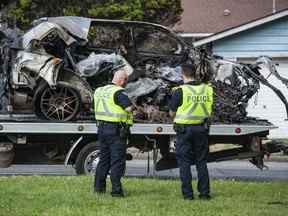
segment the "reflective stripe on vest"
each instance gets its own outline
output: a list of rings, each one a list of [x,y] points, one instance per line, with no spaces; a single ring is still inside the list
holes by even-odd
[[[182,124],[199,124],[203,123],[204,119],[210,116],[212,111],[213,97],[213,89],[209,86],[205,84],[204,84],[197,86],[185,85],[181,86],[182,91],[183,95],[183,99],[182,106],[178,107],[174,121],[175,123]]]
[[[121,107],[119,105],[115,104],[114,97],[115,93],[120,90],[123,90],[123,88],[113,85],[106,85],[108,86],[101,87],[97,89],[96,90],[94,96],[94,102],[95,116],[96,120],[99,120],[111,122],[122,122],[131,125],[133,124],[133,118],[131,114],[127,112]]]

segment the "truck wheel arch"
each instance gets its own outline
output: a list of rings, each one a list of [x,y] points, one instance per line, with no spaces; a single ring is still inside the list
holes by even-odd
[[[89,143],[83,147],[77,155],[76,160],[74,165],[76,173],[79,175],[88,174],[93,174],[96,172],[96,168],[98,164],[99,160],[100,152],[100,144],[98,141],[94,141],[94,142]]]

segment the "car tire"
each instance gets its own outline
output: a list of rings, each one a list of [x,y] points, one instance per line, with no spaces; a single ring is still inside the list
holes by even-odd
[[[97,166],[99,161],[100,151],[100,143],[98,142],[94,142],[86,145],[81,149],[76,158],[75,165],[76,174],[79,175],[94,175],[96,171]]]
[[[63,121],[67,121],[74,120],[78,114],[81,110],[82,103],[81,98],[79,91],[70,84],[66,82],[61,81],[57,83],[55,90],[51,89],[46,82],[41,82],[35,91],[33,99],[33,105],[34,111],[37,116],[42,119],[50,120]],[[65,102],[68,97],[70,101]],[[49,92],[53,92],[50,95],[49,99]],[[51,106],[54,110],[50,111]],[[63,97],[61,97],[61,90],[62,94]],[[45,101],[49,101],[49,103]]]

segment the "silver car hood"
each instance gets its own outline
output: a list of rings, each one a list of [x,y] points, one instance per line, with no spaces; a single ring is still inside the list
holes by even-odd
[[[64,16],[62,17],[45,17],[34,21],[34,24],[37,24],[43,22],[47,22],[54,23],[62,27],[68,31],[68,32],[77,37],[83,40],[88,41],[88,35],[91,22],[91,20],[90,18],[71,16]]]
[[[42,23],[41,23],[23,35],[22,40],[22,45],[24,49],[28,49],[29,48],[31,43],[33,40],[37,40],[41,41],[44,38],[50,33],[54,31],[57,31],[57,33],[66,44],[69,45],[76,41],[73,37],[68,34],[61,26],[55,23],[48,22],[44,22]]]

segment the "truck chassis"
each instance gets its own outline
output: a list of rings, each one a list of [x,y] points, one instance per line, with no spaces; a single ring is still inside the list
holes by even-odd
[[[76,170],[76,174],[87,174],[95,171],[99,158],[99,144],[97,141],[97,127],[95,121],[59,122],[50,122],[23,115],[2,115],[0,119],[0,159],[0,166],[7,167],[13,163],[17,164],[30,163],[64,163],[65,165],[72,164]],[[263,162],[264,155],[281,150],[280,146],[274,148],[263,144],[262,141],[266,140],[270,130],[278,127],[267,123],[263,124],[212,124],[210,128],[209,137],[209,144],[234,144],[235,147],[218,151],[213,151],[209,153],[208,162],[221,161],[225,160],[250,158],[252,163],[262,170],[265,166]],[[175,140],[175,134],[172,124],[144,124],[136,123],[131,129],[131,136],[129,140],[128,147],[135,147],[142,152],[148,152],[153,151],[153,155],[154,169],[160,170],[178,167],[173,152]],[[158,149],[164,159],[169,153],[169,160],[158,160]],[[127,159],[132,159],[132,155],[128,155]]]

